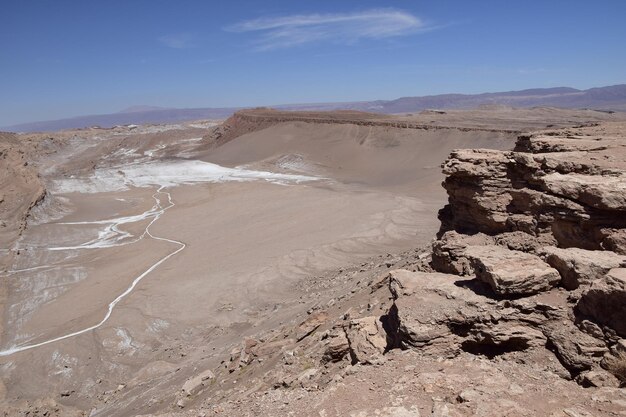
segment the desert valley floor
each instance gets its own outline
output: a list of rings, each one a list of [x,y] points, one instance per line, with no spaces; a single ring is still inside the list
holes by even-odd
[[[309,339],[321,335],[317,343],[331,343],[335,321],[385,315],[393,297],[378,282],[395,268],[432,273],[429,249],[442,225],[437,213],[449,202],[441,166],[454,149],[488,149],[504,154],[513,150],[520,135],[549,130],[562,142],[575,135],[618,137],[605,148],[613,153],[598,154],[598,167],[623,171],[625,115],[587,110],[492,108],[470,111],[424,112],[415,115],[383,116],[357,112],[297,113],[257,110],[240,112],[226,121],[201,121],[167,125],[125,126],[18,135],[2,133],[0,191],[3,236],[0,260],[0,415],[46,416],[223,415],[400,416],[495,415],[483,402],[497,403],[504,415],[544,415],[563,416],[626,415],[626,394],[610,385],[585,388],[548,349],[513,349],[509,360],[485,351],[453,354],[447,349],[424,358],[417,349],[390,344],[388,335],[382,359],[361,361],[357,353],[336,360],[316,356]],[[561,287],[536,295],[535,305],[567,305],[568,293]],[[588,147],[581,152],[593,159],[598,148]],[[480,389],[495,381],[504,391]],[[462,232],[462,218],[456,222],[447,229]],[[617,218],[609,201],[601,210]],[[533,363],[541,364],[541,372],[533,373]],[[543,378],[551,388],[537,388]],[[522,302],[516,297],[503,309]],[[499,192],[487,196],[496,204]],[[450,380],[440,379],[444,368]],[[611,253],[620,253],[619,241]]]

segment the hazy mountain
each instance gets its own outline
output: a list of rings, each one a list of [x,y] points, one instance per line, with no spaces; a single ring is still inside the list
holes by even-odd
[[[81,128],[93,126],[110,127],[117,125],[135,124],[156,123],[174,123],[184,121],[202,119],[221,119],[229,116],[238,108],[195,108],[191,109],[159,108],[148,110],[142,109],[150,106],[136,106],[119,112],[110,114],[81,116],[72,118],[55,120],[26,123],[2,128],[0,130],[16,132],[52,131],[73,128]]]
[[[580,90],[565,87],[545,89],[533,89],[517,91],[471,95],[454,94],[418,97],[408,97],[380,103],[380,111],[387,113],[409,112],[429,108],[452,109],[464,109],[493,104],[504,105],[515,107],[527,107],[546,106],[568,108],[592,108],[616,110],[626,110],[626,84],[613,86]]]
[[[420,111],[426,109],[467,109],[487,105],[503,105],[515,107],[529,107],[546,106],[566,108],[588,108],[606,110],[626,111],[626,84],[580,90],[566,87],[531,89],[516,91],[476,94],[449,94],[415,97],[405,97],[392,100],[383,100],[358,102],[295,104],[274,106],[286,110],[329,110],[346,109],[385,113],[403,113]],[[219,119],[227,117],[240,108],[191,108],[187,109],[167,108],[143,105],[130,107],[117,113],[85,116],[58,120],[27,123],[6,127],[2,130],[18,132],[44,131],[94,126],[109,127],[126,124],[159,123],[172,123],[200,119]]]

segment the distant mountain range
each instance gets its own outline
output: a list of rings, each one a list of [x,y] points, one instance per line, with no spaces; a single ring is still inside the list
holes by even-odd
[[[573,108],[621,111],[626,111],[626,84],[580,90],[566,87],[531,89],[516,91],[476,94],[450,94],[416,97],[405,97],[393,100],[382,100],[357,102],[297,104],[273,106],[278,109],[289,110],[337,110],[342,109],[366,111],[390,114],[415,112],[427,109],[468,109],[491,105],[501,105],[524,108],[541,106],[547,107]],[[81,128],[93,126],[110,127],[117,125],[155,123],[172,123],[202,119],[223,119],[242,108],[165,108],[150,106],[134,106],[117,113],[109,114],[83,116],[65,119],[27,123],[1,128],[0,130],[18,132],[51,131],[72,128]]]

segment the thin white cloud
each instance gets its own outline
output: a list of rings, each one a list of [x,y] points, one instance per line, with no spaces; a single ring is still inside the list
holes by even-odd
[[[177,49],[185,49],[193,47],[193,36],[189,33],[178,33],[176,34],[170,34],[162,36],[157,39],[159,43],[167,47]]]
[[[225,29],[235,32],[259,32],[259,37],[256,41],[257,50],[266,50],[292,47],[309,43],[324,41],[346,44],[354,43],[362,39],[380,39],[405,35],[428,29],[427,25],[419,18],[407,12],[393,9],[373,9],[359,12],[335,14],[319,14],[297,15],[269,18],[262,18],[240,22]]]

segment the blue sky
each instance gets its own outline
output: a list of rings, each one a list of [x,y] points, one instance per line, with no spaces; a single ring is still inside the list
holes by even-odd
[[[169,107],[211,107],[383,99],[454,92],[472,93],[558,86],[585,88],[626,82],[626,1],[522,1],[371,1],[367,0],[265,1],[184,1],[138,0],[4,1],[0,7],[0,126],[30,121],[113,112],[139,104]]]

